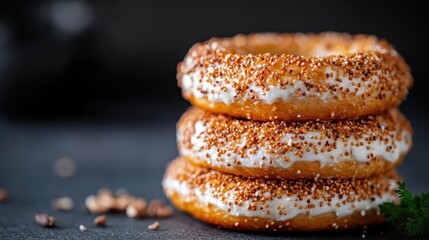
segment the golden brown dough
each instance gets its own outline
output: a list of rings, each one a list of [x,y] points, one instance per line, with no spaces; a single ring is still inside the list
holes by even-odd
[[[397,109],[393,109],[381,115],[352,120],[344,120],[333,122],[324,121],[290,122],[260,122],[248,120],[235,119],[229,116],[214,114],[198,108],[191,108],[182,117],[177,125],[178,147],[180,154],[196,164],[228,173],[256,178],[287,179],[319,178],[361,178],[383,173],[399,165],[412,146],[412,130],[410,124]]]
[[[195,165],[180,157],[170,164],[163,181],[164,191],[174,205],[179,209],[203,221],[217,226],[234,230],[285,231],[309,231],[350,229],[377,224],[383,222],[383,216],[379,214],[377,207],[379,203],[397,200],[394,182],[399,178],[395,172],[390,172],[380,176],[366,179],[341,179],[335,180],[329,179],[285,181],[275,180],[251,179],[223,173]],[[323,208],[326,209],[320,214],[313,214]],[[300,214],[291,217],[297,210]],[[297,200],[288,202],[288,198]],[[349,207],[353,210],[345,210]]]
[[[296,121],[317,120],[337,120],[379,114],[400,104],[407,94],[413,82],[409,68],[402,58],[388,42],[369,35],[351,35],[331,32],[318,34],[273,34],[267,33],[240,35],[230,38],[215,38],[203,43],[197,43],[190,49],[183,62],[179,63],[177,77],[184,97],[194,105],[216,113],[226,114],[236,117],[262,121],[279,120]]]

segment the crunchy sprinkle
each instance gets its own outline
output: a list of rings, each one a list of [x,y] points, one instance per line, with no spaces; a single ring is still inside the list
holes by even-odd
[[[387,152],[392,152],[397,149],[397,141],[404,140],[411,148],[411,125],[397,109],[393,109],[384,114],[375,116],[369,116],[365,118],[351,120],[327,121],[288,122],[284,121],[274,122],[263,122],[242,120],[227,116],[214,114],[198,108],[191,108],[182,117],[178,123],[178,132],[181,136],[178,143],[178,148],[198,152],[215,148],[216,154],[207,156],[211,161],[223,162],[232,152],[243,158],[256,154],[261,147],[265,147],[267,153],[262,160],[259,167],[263,167],[269,165],[278,158],[282,158],[287,162],[291,162],[286,153],[291,153],[301,159],[305,153],[311,152],[315,154],[327,152],[331,153],[337,152],[337,148],[345,148],[342,156],[346,157],[350,154],[347,150],[346,145],[338,145],[341,140],[345,144],[350,141],[351,146],[369,146],[378,142],[385,144]],[[205,142],[198,149],[193,147],[192,140],[195,136]],[[202,123],[204,130],[197,133],[195,127],[198,122]],[[369,161],[379,157],[372,152],[366,156]],[[309,138],[304,137],[309,132],[317,132]],[[242,164],[238,158],[231,167]]]
[[[191,189],[197,189],[203,193],[209,188],[214,198],[218,199],[228,206],[243,206],[244,202],[250,201],[248,211],[254,211],[265,210],[269,207],[268,202],[280,197],[290,197],[294,196],[300,199],[307,197],[316,200],[320,200],[331,205],[332,197],[338,194],[344,201],[336,203],[336,207],[340,207],[349,203],[370,199],[376,196],[381,196],[387,193],[394,194],[394,190],[391,186],[391,179],[397,179],[397,174],[393,171],[370,178],[356,179],[319,179],[315,182],[313,179],[291,180],[279,180],[253,179],[224,173],[195,165],[189,162],[184,158],[179,158],[171,163],[167,170],[166,177],[185,183]],[[308,200],[304,205],[294,203],[294,208],[304,209],[308,210],[307,214],[310,214],[312,209],[316,207],[312,201]],[[281,216],[285,212],[284,206],[279,206],[275,208]],[[233,197],[228,197],[225,193],[232,194]],[[322,207],[325,203],[320,203]]]
[[[197,89],[203,96],[209,93],[201,83],[210,85],[211,93],[231,91],[225,86],[230,86],[234,93],[234,101],[252,100],[259,100],[259,96],[264,96],[273,86],[282,89],[292,89],[289,97],[299,98],[327,96],[335,100],[342,100],[355,95],[365,100],[365,105],[372,101],[382,102],[391,107],[398,105],[406,95],[413,82],[409,68],[403,59],[387,41],[378,39],[374,36],[341,34],[337,33],[323,33],[321,34],[262,34],[238,35],[232,38],[215,38],[203,43],[197,43],[190,49],[183,62],[179,63],[177,70],[178,85],[182,87],[184,98],[192,99],[192,92],[183,83],[183,76],[194,74],[193,81]],[[262,91],[254,92],[249,86],[258,87]],[[351,82],[345,86],[341,81]],[[334,77],[335,81],[328,80]],[[335,116],[334,112],[331,117]]]
[[[159,222],[157,221],[154,222],[154,223],[148,226],[148,229],[154,231],[158,230],[160,227],[161,226]]]

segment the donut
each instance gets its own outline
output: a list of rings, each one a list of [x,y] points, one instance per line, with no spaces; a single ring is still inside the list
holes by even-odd
[[[228,174],[193,164],[184,157],[180,157],[171,163],[168,167],[162,183],[166,195],[177,208],[207,223],[223,228],[236,230],[269,231],[310,231],[351,229],[380,223],[384,220],[378,209],[379,204],[386,202],[397,202],[397,197],[394,191],[398,177],[394,171],[370,178],[354,179],[326,179],[280,180],[254,179]]]
[[[277,121],[263,122],[241,119],[236,119],[230,116],[215,114],[194,107],[189,109],[181,118],[177,124],[177,143],[179,153],[196,164],[228,173],[255,178],[288,179],[321,178],[360,178],[382,173],[397,166],[412,147],[412,130],[409,123],[398,109],[392,109],[381,115],[373,116],[352,120],[295,122]]]
[[[369,35],[353,35],[329,32],[317,34],[285,34],[263,33],[237,36],[230,38],[213,38],[205,42],[195,44],[189,51],[182,62],[178,63],[177,72],[178,86],[181,87],[183,96],[195,106],[217,113],[226,114],[239,118],[262,121],[281,120],[291,121],[324,120],[338,120],[380,114],[389,109],[398,106],[405,97],[413,82],[409,67],[395,49],[388,42]]]

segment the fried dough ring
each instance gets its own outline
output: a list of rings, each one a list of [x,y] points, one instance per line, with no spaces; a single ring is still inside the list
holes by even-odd
[[[390,172],[384,175],[366,179],[342,179],[334,180],[330,179],[285,181],[275,180],[253,179],[227,174],[192,164],[182,156],[170,163],[163,181],[164,191],[174,205],[179,209],[207,223],[232,230],[275,231],[313,231],[350,229],[377,224],[383,222],[383,216],[379,214],[378,205],[384,202],[398,201],[394,191],[398,177],[395,172]]]
[[[265,122],[237,119],[228,116],[214,114],[198,108],[191,108],[182,117],[177,125],[177,133],[178,149],[181,155],[185,156],[194,163],[228,173],[255,178],[288,179],[319,178],[360,178],[382,173],[397,166],[412,147],[412,129],[408,122],[398,109],[393,109],[381,115],[353,120],[344,120],[333,122],[326,121],[290,122],[283,122],[279,121]]]
[[[236,117],[262,121],[277,120],[297,121],[316,120],[336,120],[380,114],[388,109],[398,106],[405,97],[413,82],[409,68],[403,59],[387,41],[378,39],[374,36],[333,33],[309,34],[264,34],[238,35],[231,38],[213,38],[206,42],[196,44],[191,48],[183,61],[178,66],[177,78],[184,97],[194,105],[216,113],[226,114]]]

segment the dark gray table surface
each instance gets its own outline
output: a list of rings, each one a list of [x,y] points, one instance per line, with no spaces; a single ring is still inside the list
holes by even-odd
[[[160,220],[161,230],[152,232],[146,228],[156,219],[134,220],[120,214],[109,214],[107,228],[96,228],[92,223],[94,216],[85,212],[82,208],[84,199],[87,195],[95,193],[101,186],[115,189],[123,187],[129,190],[132,194],[150,199],[155,198],[165,198],[160,184],[166,164],[177,155],[175,139],[175,122],[180,114],[176,113],[167,114],[162,121],[122,121],[113,123],[85,122],[51,123],[47,122],[37,123],[28,123],[0,120],[0,186],[8,189],[10,196],[9,202],[0,204],[0,239],[234,239],[238,238],[249,239],[308,239],[362,239],[363,230],[336,233],[332,232],[303,234],[296,233],[276,234],[262,234],[225,231],[202,223],[185,214],[176,211],[173,217]],[[429,177],[425,151],[429,129],[426,125],[428,119],[411,114],[410,118],[415,130],[415,148],[399,169],[414,192],[429,191]],[[56,160],[64,156],[69,157],[77,163],[77,172],[73,177],[66,179],[59,178],[54,174],[53,167]],[[403,239],[404,237],[387,225],[367,230],[366,238]],[[51,200],[66,195],[74,199],[76,207],[72,212],[59,213],[50,209]],[[49,212],[57,218],[57,229],[44,229],[34,223],[33,214],[41,211]],[[81,224],[88,226],[88,231],[81,233],[77,227]]]

